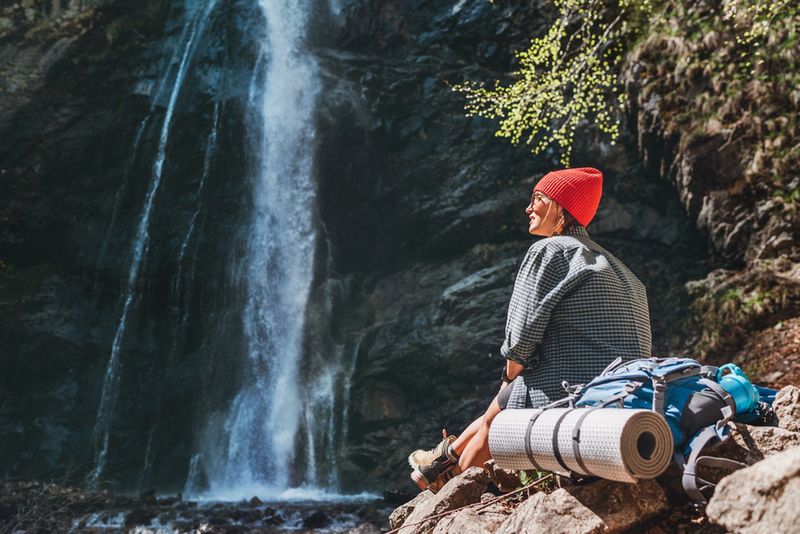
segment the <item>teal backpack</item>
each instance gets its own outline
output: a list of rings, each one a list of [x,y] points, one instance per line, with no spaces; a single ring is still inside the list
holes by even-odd
[[[564,384],[569,396],[549,406],[554,407],[566,404],[576,408],[587,407],[599,408],[612,407],[650,409],[664,415],[673,436],[675,462],[682,470],[682,485],[688,496],[697,503],[704,504],[714,489],[714,484],[697,476],[697,467],[704,466],[734,470],[747,465],[730,459],[701,455],[704,450],[718,446],[730,438],[730,421],[746,423],[767,422],[771,416],[771,407],[776,391],[751,384],[742,370],[731,363],[720,367],[705,366],[689,358],[651,358],[623,362],[619,357],[598,376],[587,384],[575,386]],[[580,441],[580,421],[572,433],[574,442]]]

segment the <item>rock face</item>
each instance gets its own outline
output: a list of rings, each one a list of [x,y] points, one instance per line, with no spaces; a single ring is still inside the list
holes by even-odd
[[[748,333],[800,315],[800,246],[797,202],[785,193],[798,190],[797,155],[798,141],[796,84],[779,82],[780,72],[797,70],[797,57],[783,55],[781,46],[791,38],[795,21],[789,17],[770,26],[770,40],[759,52],[773,59],[741,77],[736,70],[734,40],[720,10],[709,6],[692,3],[665,18],[665,28],[683,27],[677,33],[652,27],[651,33],[630,53],[624,75],[636,126],[639,150],[646,168],[673,183],[688,214],[708,237],[709,245],[716,253],[730,260],[729,269],[718,270],[694,285],[697,311],[704,331],[697,353],[712,353],[719,359],[737,357],[754,370],[760,367],[740,345]],[[680,19],[686,17],[710,31],[692,32]],[[769,91],[761,82],[772,79]],[[678,95],[693,94],[688,100]],[[715,58],[722,58],[719,70]]]
[[[800,447],[794,447],[789,450],[771,457],[748,468],[735,472],[721,481],[707,507],[707,514],[711,520],[731,531],[747,533],[793,532],[800,521],[800,509],[797,505],[800,500]]]

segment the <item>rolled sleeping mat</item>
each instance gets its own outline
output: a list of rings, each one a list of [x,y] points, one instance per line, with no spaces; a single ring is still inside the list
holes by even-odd
[[[504,469],[517,470],[533,469],[566,474],[571,473],[625,482],[635,482],[640,479],[654,478],[662,473],[671,461],[673,450],[673,437],[663,416],[651,410],[610,408],[554,408],[546,410],[534,409],[509,409],[501,411],[495,418],[490,428],[489,447],[497,466]]]

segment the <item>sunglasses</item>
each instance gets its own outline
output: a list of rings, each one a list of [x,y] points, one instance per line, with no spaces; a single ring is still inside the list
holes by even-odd
[[[537,202],[542,202],[546,204],[549,204],[550,200],[551,199],[542,193],[537,191],[533,193],[531,197],[530,204],[531,205],[535,204]]]

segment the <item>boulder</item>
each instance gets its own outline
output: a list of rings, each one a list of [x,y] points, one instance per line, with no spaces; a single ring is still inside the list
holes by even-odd
[[[520,532],[547,532],[551,534],[556,532],[585,533],[601,532],[609,533],[626,531],[666,510],[668,505],[665,493],[655,481],[649,480],[631,484],[601,480],[591,484],[575,486],[560,489],[549,495],[538,493],[523,503],[503,524],[499,532],[505,533]]]
[[[437,494],[432,494],[427,490],[420,495],[427,494],[427,497],[421,498],[415,505],[413,510],[407,516],[404,521],[396,526],[417,524],[412,529],[404,530],[404,534],[421,534],[433,532],[437,525],[437,520],[425,521],[433,516],[471,504],[479,502],[490,481],[488,473],[483,468],[473,467],[449,481]],[[393,528],[397,528],[392,522]]]
[[[564,489],[560,489],[550,494],[536,493],[521,504],[511,516],[506,519],[497,532],[501,534],[516,534],[546,532],[550,534],[566,533],[573,534],[591,534],[604,532],[605,525],[601,518],[582,504],[577,499]]]
[[[390,529],[394,529],[399,528],[405,521],[408,516],[413,512],[416,507],[426,501],[434,495],[428,491],[423,491],[407,503],[401,505],[393,511],[389,518]]]
[[[756,462],[800,444],[800,433],[782,428],[765,426],[760,427],[741,424],[736,424],[736,428],[732,433],[732,443],[744,450],[744,456],[737,458],[751,465]],[[723,456],[730,457],[725,454],[719,454]]]
[[[793,386],[786,386],[779,391],[773,404],[773,408],[778,420],[778,427],[795,432],[800,432],[800,388]]]
[[[307,529],[320,529],[328,526],[331,522],[331,518],[328,513],[322,510],[315,510],[310,514],[303,518],[303,527]]]
[[[520,480],[519,471],[508,470],[500,468],[497,466],[494,460],[490,460],[484,464],[484,465],[490,476],[492,483],[496,485],[499,490],[503,492],[508,492],[518,488],[524,485]]]
[[[708,451],[708,455],[732,459],[748,465],[752,465],[768,457],[779,453],[794,446],[800,445],[800,433],[794,432],[777,427],[763,426],[754,426],[736,423],[731,434],[731,438],[726,443]],[[698,475],[702,478],[716,484],[725,477],[731,474],[731,470],[704,466],[699,466]],[[668,476],[663,476],[659,479],[679,494],[683,494],[680,472],[670,472]]]
[[[800,447],[794,447],[744,469],[737,471],[726,477],[720,482],[706,509],[709,519],[730,531],[746,533],[771,533],[795,531],[800,520]]]
[[[451,516],[444,517],[437,523],[433,533],[436,534],[447,534],[456,532],[460,534],[491,534],[497,531],[500,526],[509,517],[509,512],[497,505],[491,505],[484,509],[469,508],[458,512]]]
[[[601,518],[605,524],[606,532],[621,532],[645,521],[665,511],[668,507],[668,502],[664,491],[659,484],[652,480],[643,480],[636,484],[617,482],[606,480],[600,480],[590,484],[571,487],[566,489],[586,507],[591,510]]]
[[[347,531],[347,534],[381,534],[382,530],[370,523],[365,523],[358,526]]]

